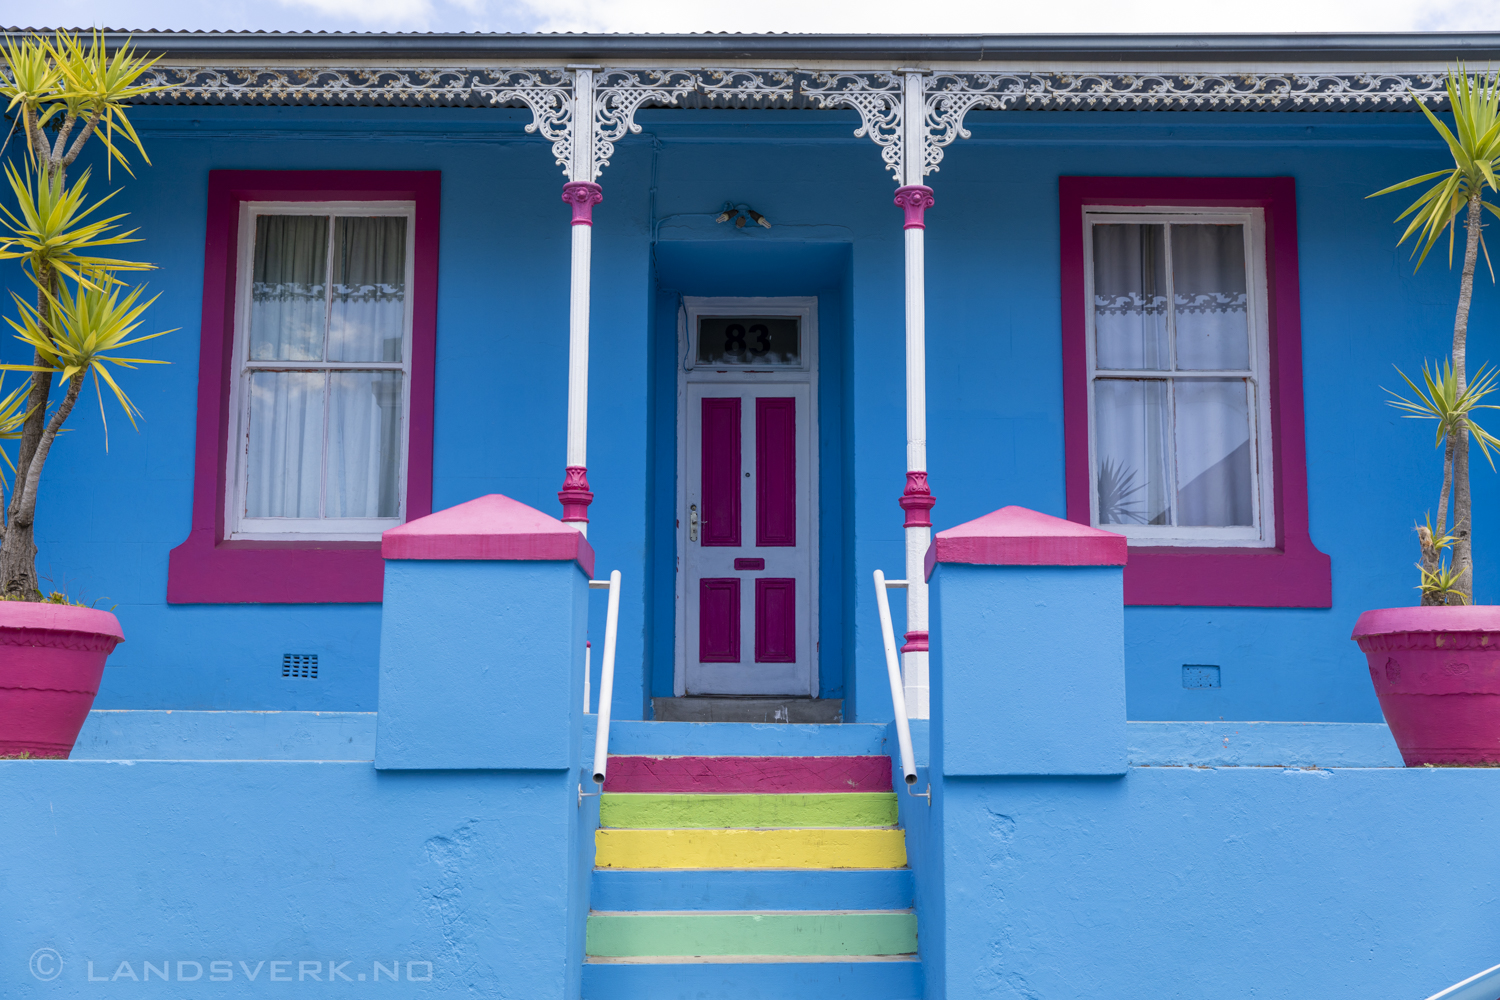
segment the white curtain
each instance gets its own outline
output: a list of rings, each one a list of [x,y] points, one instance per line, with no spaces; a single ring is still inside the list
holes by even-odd
[[[334,269],[329,321],[329,360],[347,362],[400,361],[405,317],[406,221],[404,217],[336,218],[334,236]]]
[[[400,514],[396,487],[399,457],[402,380],[400,372],[336,372],[329,376],[329,405],[328,428],[329,454],[325,517],[394,517]]]
[[[1245,371],[1250,365],[1243,226],[1237,225],[1105,225],[1093,226],[1096,369],[1163,371],[1161,378],[1094,378],[1095,484],[1100,523],[1219,527],[1252,525],[1254,488],[1251,428],[1253,385],[1248,378],[1170,378],[1170,372]],[[1171,294],[1173,323],[1168,324],[1165,304]],[[1165,281],[1169,245],[1173,282]]]
[[[325,320],[327,307],[325,282],[329,218],[321,216],[262,215],[257,217],[250,313],[249,352],[250,360],[322,360]]]
[[[1243,225],[1171,225],[1174,315],[1177,369],[1182,370],[1243,370],[1249,368],[1247,297]]]
[[[249,434],[246,515],[252,517],[316,518],[320,513],[324,380],[322,372],[253,372],[249,380]]]
[[[404,428],[404,376],[401,370],[357,371],[327,369],[326,362],[401,362],[405,319],[406,218],[334,218],[332,275],[328,258],[329,218],[317,216],[260,216],[257,220],[248,361],[307,361],[305,371],[249,371],[245,514],[250,517],[295,518],[388,518],[400,515],[399,477]]]

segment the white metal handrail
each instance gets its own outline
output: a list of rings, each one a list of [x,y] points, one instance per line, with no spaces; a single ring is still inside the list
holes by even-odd
[[[590,580],[589,587],[596,589],[608,588],[608,603],[599,695],[598,716],[593,767],[593,780],[601,786],[605,781],[617,634],[621,573],[617,570],[612,571],[607,581]]]
[[[1432,996],[1428,1000],[1496,1000],[1500,995],[1500,966],[1495,966],[1458,983]]]
[[[877,602],[882,632],[882,636],[896,724],[898,742],[904,779],[908,787],[917,781],[909,722],[906,710],[904,692],[887,593],[887,588],[904,588],[908,583],[904,580],[886,580],[882,571],[877,569],[873,573],[877,594]]]

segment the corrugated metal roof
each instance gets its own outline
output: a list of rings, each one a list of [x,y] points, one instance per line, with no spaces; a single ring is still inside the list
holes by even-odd
[[[114,44],[129,36],[171,62],[236,59],[388,59],[394,56],[552,64],[619,59],[821,61],[825,60],[994,63],[1046,60],[1117,64],[1170,62],[1176,64],[1240,62],[1293,64],[1346,63],[1482,63],[1500,59],[1500,32],[1232,34],[1032,34],[1028,35],[758,34],[386,33],[177,31],[106,29],[107,39]],[[52,29],[0,28],[5,35]]]

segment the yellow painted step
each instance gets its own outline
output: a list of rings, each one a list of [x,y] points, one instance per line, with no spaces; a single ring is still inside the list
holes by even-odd
[[[902,868],[907,864],[903,830],[886,828],[822,828],[814,829],[599,829],[595,832],[597,868],[648,869],[746,868],[863,869]]]

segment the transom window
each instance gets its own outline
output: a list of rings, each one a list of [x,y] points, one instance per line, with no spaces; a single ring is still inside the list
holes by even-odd
[[[234,350],[233,429],[228,473],[227,536],[234,539],[316,538],[369,540],[404,520],[411,351],[414,206],[413,202],[243,203]]]
[[[1271,468],[1264,230],[1261,210],[1117,209],[1091,207],[1085,214],[1088,294],[1091,511],[1093,524],[1126,534],[1135,545],[1274,545]]]

